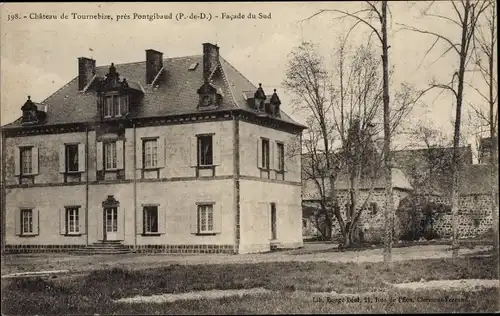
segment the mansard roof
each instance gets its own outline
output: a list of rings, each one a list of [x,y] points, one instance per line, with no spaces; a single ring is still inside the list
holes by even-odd
[[[203,64],[203,55],[198,55],[163,59],[165,78],[157,85],[146,84],[146,61],[114,65],[121,78],[125,78],[130,86],[145,93],[140,105],[131,109],[129,118],[145,118],[198,113],[197,105],[200,100],[196,90],[204,84],[203,67],[191,67],[195,63]],[[97,100],[97,94],[92,88],[92,84],[84,91],[79,91],[78,84],[78,75],[43,101],[41,105],[46,107],[48,113],[43,126],[78,123],[99,122],[99,114],[96,108]],[[256,91],[257,87],[253,84],[224,59],[220,57],[220,63],[218,68],[211,77],[211,83],[222,90],[223,101],[214,112],[237,109],[257,113],[250,101],[245,98],[243,91]],[[286,122],[303,129],[305,127],[295,121],[281,110],[280,117],[273,117],[273,119]],[[95,82],[98,78],[102,78],[108,73],[110,65],[103,65],[96,68]],[[21,127],[21,118],[3,127]]]

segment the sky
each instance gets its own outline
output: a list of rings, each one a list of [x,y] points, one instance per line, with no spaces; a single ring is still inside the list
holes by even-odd
[[[282,109],[303,124],[307,114],[292,109],[290,96],[282,87],[286,71],[286,63],[290,52],[303,41],[310,41],[318,45],[320,53],[325,57],[327,68],[335,63],[334,51],[338,46],[337,38],[346,32],[355,22],[351,19],[338,19],[338,13],[327,12],[307,21],[300,22],[322,9],[335,9],[353,12],[363,7],[363,2],[348,2],[300,2],[183,3],[0,3],[0,89],[1,125],[6,124],[18,118],[28,95],[36,102],[41,102],[77,75],[77,58],[82,56],[95,58],[98,66],[145,60],[145,49],[153,49],[163,52],[165,58],[201,54],[203,42],[217,43],[220,48],[220,54],[224,58],[256,85],[261,82],[268,95],[275,87],[282,101]],[[419,68],[426,51],[434,41],[433,37],[401,30],[398,22],[441,32],[448,36],[459,39],[461,33],[450,23],[421,17],[421,10],[429,4],[424,1],[402,2],[388,2],[392,17],[389,29],[390,53],[390,62],[394,67],[394,88],[404,81],[419,89],[425,89],[433,78],[444,81],[449,79],[458,61],[455,55],[450,54],[433,64],[445,47],[437,45],[435,51],[428,55]],[[415,109],[410,121],[438,128],[451,137],[454,112],[453,96],[448,93],[440,94],[431,92],[421,100],[426,105]],[[162,20],[132,19],[117,21],[115,15],[129,15],[133,18],[134,14],[172,14],[173,20]],[[368,27],[359,24],[350,38],[353,44],[367,42]],[[112,16],[114,20],[73,19],[72,13],[83,15],[99,13]],[[445,16],[454,14],[452,6],[444,1],[434,5],[434,11]],[[466,91],[466,100],[481,107],[487,106],[474,91]],[[186,15],[203,13],[213,19],[184,19],[179,21],[175,19],[178,13]],[[30,14],[56,15],[58,19],[30,19]],[[487,89],[479,84],[479,74],[471,73],[469,79],[480,89]],[[221,19],[223,15],[245,16],[245,19]],[[21,18],[9,21],[9,16],[16,15]],[[259,13],[266,15],[268,19],[259,19]],[[61,14],[66,14],[70,19],[61,19]],[[248,14],[254,14],[256,19],[249,19]],[[472,143],[476,140],[469,136],[468,141]],[[467,117],[467,107],[462,118]]]

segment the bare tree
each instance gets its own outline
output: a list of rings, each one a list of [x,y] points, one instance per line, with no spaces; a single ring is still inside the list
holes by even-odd
[[[389,79],[389,61],[388,50],[389,48],[387,32],[388,16],[388,6],[387,1],[382,1],[378,2],[372,1],[365,1],[366,7],[352,13],[340,10],[333,9],[327,10],[321,10],[305,20],[307,20],[328,11],[342,14],[341,18],[351,18],[356,22],[350,30],[361,24],[367,26],[371,31],[370,35],[375,34],[381,44],[382,54],[383,94],[383,115],[384,137],[383,151],[385,184],[385,198],[386,196],[384,216],[385,218],[384,251],[384,263],[387,268],[391,262],[392,238],[392,227],[394,212],[392,189],[392,174],[391,141],[391,132],[390,119],[391,113],[390,102]]]
[[[304,42],[291,52],[287,67],[286,78],[284,85],[293,95],[293,104],[297,110],[305,110],[310,115],[307,121],[308,129],[304,136],[303,143],[309,155],[303,164],[303,173],[305,178],[314,181],[321,197],[320,205],[325,218],[327,230],[326,234],[331,240],[332,215],[330,211],[336,198],[335,181],[337,174],[337,162],[336,153],[332,150],[336,135],[330,113],[333,99],[329,77],[324,64],[323,58],[318,54],[314,45],[308,42]],[[309,164],[313,168],[306,168]]]
[[[344,217],[337,218],[343,237],[343,246],[348,247],[353,243],[357,226],[362,214],[370,200],[374,190],[375,181],[379,176],[381,158],[376,146],[376,138],[379,132],[374,122],[380,119],[382,100],[382,82],[379,69],[380,61],[376,56],[369,42],[365,45],[356,46],[354,52],[351,57],[345,45],[347,37],[339,41],[341,44],[338,51],[338,65],[335,78],[339,78],[339,82],[334,81],[334,86],[336,91],[333,112],[334,124],[340,136],[341,146],[340,156],[345,166],[345,171],[343,179],[348,185],[348,202],[345,208]],[[361,184],[363,189],[369,191],[363,200],[361,199]]]
[[[489,0],[489,8],[485,12],[480,21],[483,24],[478,29],[474,37],[476,50],[474,55],[475,63],[487,88],[487,95],[471,84],[468,85],[475,90],[489,106],[488,111],[484,111],[480,106],[477,107],[471,104],[475,118],[479,125],[488,127],[489,131],[489,146],[491,193],[491,206],[493,221],[494,247],[497,252],[499,248],[499,242],[498,195],[498,183],[496,180],[498,176],[498,150],[497,146],[498,136],[498,107],[496,106],[498,95],[498,87],[496,67],[497,61],[495,57],[497,52],[495,51],[497,38],[496,1]]]
[[[435,41],[427,51],[425,56],[440,42],[444,44],[446,48],[441,57],[451,52],[455,53],[459,61],[458,69],[454,70],[450,82],[446,83],[432,83],[430,88],[438,88],[453,92],[455,99],[456,111],[454,125],[453,148],[453,159],[451,176],[453,185],[450,194],[450,198],[452,206],[453,222],[453,256],[457,258],[459,249],[458,234],[458,196],[459,178],[458,174],[461,119],[464,91],[464,86],[466,70],[474,51],[474,37],[478,23],[480,17],[489,5],[488,2],[480,0],[476,1],[466,0],[459,1],[461,2],[450,1],[450,5],[455,13],[455,16],[450,17],[430,12],[434,3],[434,1],[424,10],[423,15],[429,18],[436,18],[440,20],[453,23],[460,31],[460,38],[459,42],[438,32],[420,29],[402,24],[404,29],[434,37]]]

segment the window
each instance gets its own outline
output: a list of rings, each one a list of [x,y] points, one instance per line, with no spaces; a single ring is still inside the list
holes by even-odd
[[[285,168],[284,155],[284,144],[282,143],[277,143],[277,147],[278,165],[278,171],[283,172]]]
[[[105,208],[105,231],[108,233],[115,233],[119,230],[117,228],[118,226],[118,216],[117,209],[116,207],[112,207],[110,208]]]
[[[157,139],[152,139],[148,140],[144,140],[143,145],[143,150],[144,158],[143,160],[144,164],[144,168],[154,168],[158,167],[158,154]]]
[[[269,140],[265,139],[262,139],[262,168],[265,169],[269,169]]]
[[[105,169],[108,170],[116,169],[117,167],[117,155],[116,142],[110,142],[104,144],[105,148],[104,153]]]
[[[104,106],[104,117],[107,118],[115,117],[119,117],[126,113],[128,108],[128,96],[126,95],[109,95],[105,97]]]
[[[204,135],[202,136],[198,136],[198,147],[197,151],[198,153],[198,166],[212,166],[213,164],[213,154],[212,139],[212,135]]]
[[[20,149],[21,169],[21,174],[23,175],[27,175],[32,174],[32,147],[25,147]]]
[[[21,230],[22,234],[29,234],[34,232],[33,229],[33,211],[30,209],[23,209],[25,210],[21,210]]]
[[[78,228],[80,227],[79,222],[79,209],[76,207],[72,207],[70,208],[66,208],[66,230],[68,234],[74,234],[79,233],[80,229]]]
[[[277,239],[276,224],[277,219],[276,216],[276,205],[275,203],[271,203],[271,238],[272,240],[276,240]]]
[[[214,230],[213,206],[214,205],[198,205],[198,232],[201,233],[212,233]]]
[[[66,161],[66,171],[69,172],[79,171],[78,158],[78,150],[79,152],[78,144],[72,144],[70,145],[66,145],[65,151]]]
[[[146,206],[148,207],[144,207],[144,233],[157,233],[159,232],[158,227],[158,207],[156,206]]]

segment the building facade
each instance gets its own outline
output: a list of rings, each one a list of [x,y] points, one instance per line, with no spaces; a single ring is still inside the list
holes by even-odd
[[[145,62],[96,67],[96,60],[85,58],[78,58],[78,76],[41,103],[35,103],[29,98],[22,107],[23,117],[3,127],[4,171],[4,236],[6,251],[61,250],[84,247],[94,243],[116,241],[138,251],[225,253],[244,253],[269,251],[272,247],[293,248],[302,246],[301,194],[301,158],[290,149],[300,145],[303,126],[294,121],[280,109],[278,94],[266,95],[260,85],[258,89],[219,55],[219,47],[205,42],[202,55],[164,59],[162,52],[147,49]]]

